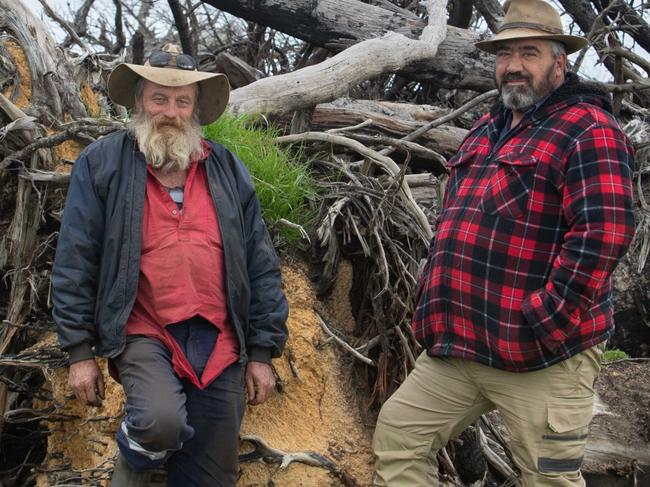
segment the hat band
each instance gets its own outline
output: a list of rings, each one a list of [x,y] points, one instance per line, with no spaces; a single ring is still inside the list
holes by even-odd
[[[535,23],[523,22],[511,22],[506,24],[502,24],[499,29],[499,33],[500,33],[507,29],[520,28],[526,28],[536,30],[540,30],[552,34],[563,35],[563,31],[562,29]]]

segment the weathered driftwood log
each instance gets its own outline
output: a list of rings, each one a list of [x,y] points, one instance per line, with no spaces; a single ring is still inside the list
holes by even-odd
[[[378,130],[399,138],[408,135],[430,120],[415,118],[406,118],[410,113],[416,113],[415,110],[406,109],[399,111],[393,109],[396,104],[361,100],[341,99],[333,102],[320,104],[315,107],[311,120],[311,129],[316,130],[324,130],[355,125],[370,119],[372,123],[368,128],[374,131]],[[424,133],[419,140],[420,143],[446,157],[453,155],[460,145],[467,131],[461,128],[450,126],[441,126]],[[433,118],[442,114],[437,110],[432,112]]]
[[[345,95],[353,87],[359,83],[383,74],[397,71],[416,62],[428,62],[434,59],[438,46],[445,36],[446,32],[444,3],[440,0],[430,0],[428,4],[429,12],[429,24],[422,32],[422,40],[415,40],[394,32],[358,43],[333,57],[315,65],[306,67],[290,73],[263,79],[233,91],[230,99],[229,110],[234,113],[259,113],[279,115],[332,100]]]
[[[338,51],[362,41],[375,38],[389,32],[396,32],[412,39],[418,38],[426,23],[412,12],[397,8],[388,9],[354,0],[262,0],[254,2],[244,2],[233,0],[205,0],[209,4],[240,17],[287,33],[315,45]],[[445,40],[440,44],[437,55],[433,58],[404,67],[403,73],[414,79],[429,80],[444,88],[468,88],[486,91],[493,87],[492,75],[493,59],[475,48],[474,43],[480,38],[476,32],[449,26]],[[406,46],[399,51],[406,54]]]

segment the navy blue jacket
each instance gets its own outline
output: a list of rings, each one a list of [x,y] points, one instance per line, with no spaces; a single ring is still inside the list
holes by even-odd
[[[132,138],[125,130],[105,137],[87,147],[75,162],[68,191],[52,274],[54,318],[62,348],[70,353],[70,363],[95,356],[116,357],[125,347],[125,326],[135,300],[138,284],[141,247],[141,236],[147,172],[145,159]],[[240,359],[268,362],[282,353],[287,337],[286,321],[288,306],[281,287],[280,265],[260,212],[259,204],[249,174],[241,161],[221,145],[210,141],[212,150],[205,162],[210,192],[217,212],[223,242],[227,306],[241,346]]]

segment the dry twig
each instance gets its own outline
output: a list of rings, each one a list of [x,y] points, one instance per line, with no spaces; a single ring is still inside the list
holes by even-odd
[[[296,462],[315,467],[324,468],[341,481],[344,486],[349,487],[357,487],[358,483],[350,475],[328,458],[323,455],[313,451],[299,452],[286,452],[270,446],[265,440],[258,436],[252,435],[245,435],[240,438],[242,442],[251,444],[254,448],[253,451],[240,455],[239,459],[240,463],[250,462],[258,460],[262,460],[266,463],[280,463],[280,469],[286,469],[291,463]]]
[[[329,328],[326,323],[321,314],[316,310],[314,310],[317,317],[322,330],[336,342],[354,357],[359,360],[366,364],[371,366],[376,367],[376,365],[374,361],[365,356],[360,353],[346,342],[333,333]]]

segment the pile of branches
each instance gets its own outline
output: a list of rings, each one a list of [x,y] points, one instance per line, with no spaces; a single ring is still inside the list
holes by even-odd
[[[396,180],[386,188],[378,178],[359,173],[355,175],[349,168],[340,169],[340,180],[323,185],[323,197],[316,231],[317,239],[313,252],[322,253],[321,262],[323,268],[319,285],[322,295],[336,280],[336,269],[341,256],[351,260],[354,271],[351,294],[353,314],[357,322],[354,356],[371,367],[375,380],[370,401],[383,402],[389,392],[388,383],[399,383],[414,365],[419,349],[410,332],[409,319],[413,312],[414,296],[420,261],[425,257],[429,241],[423,229],[416,226]]]

